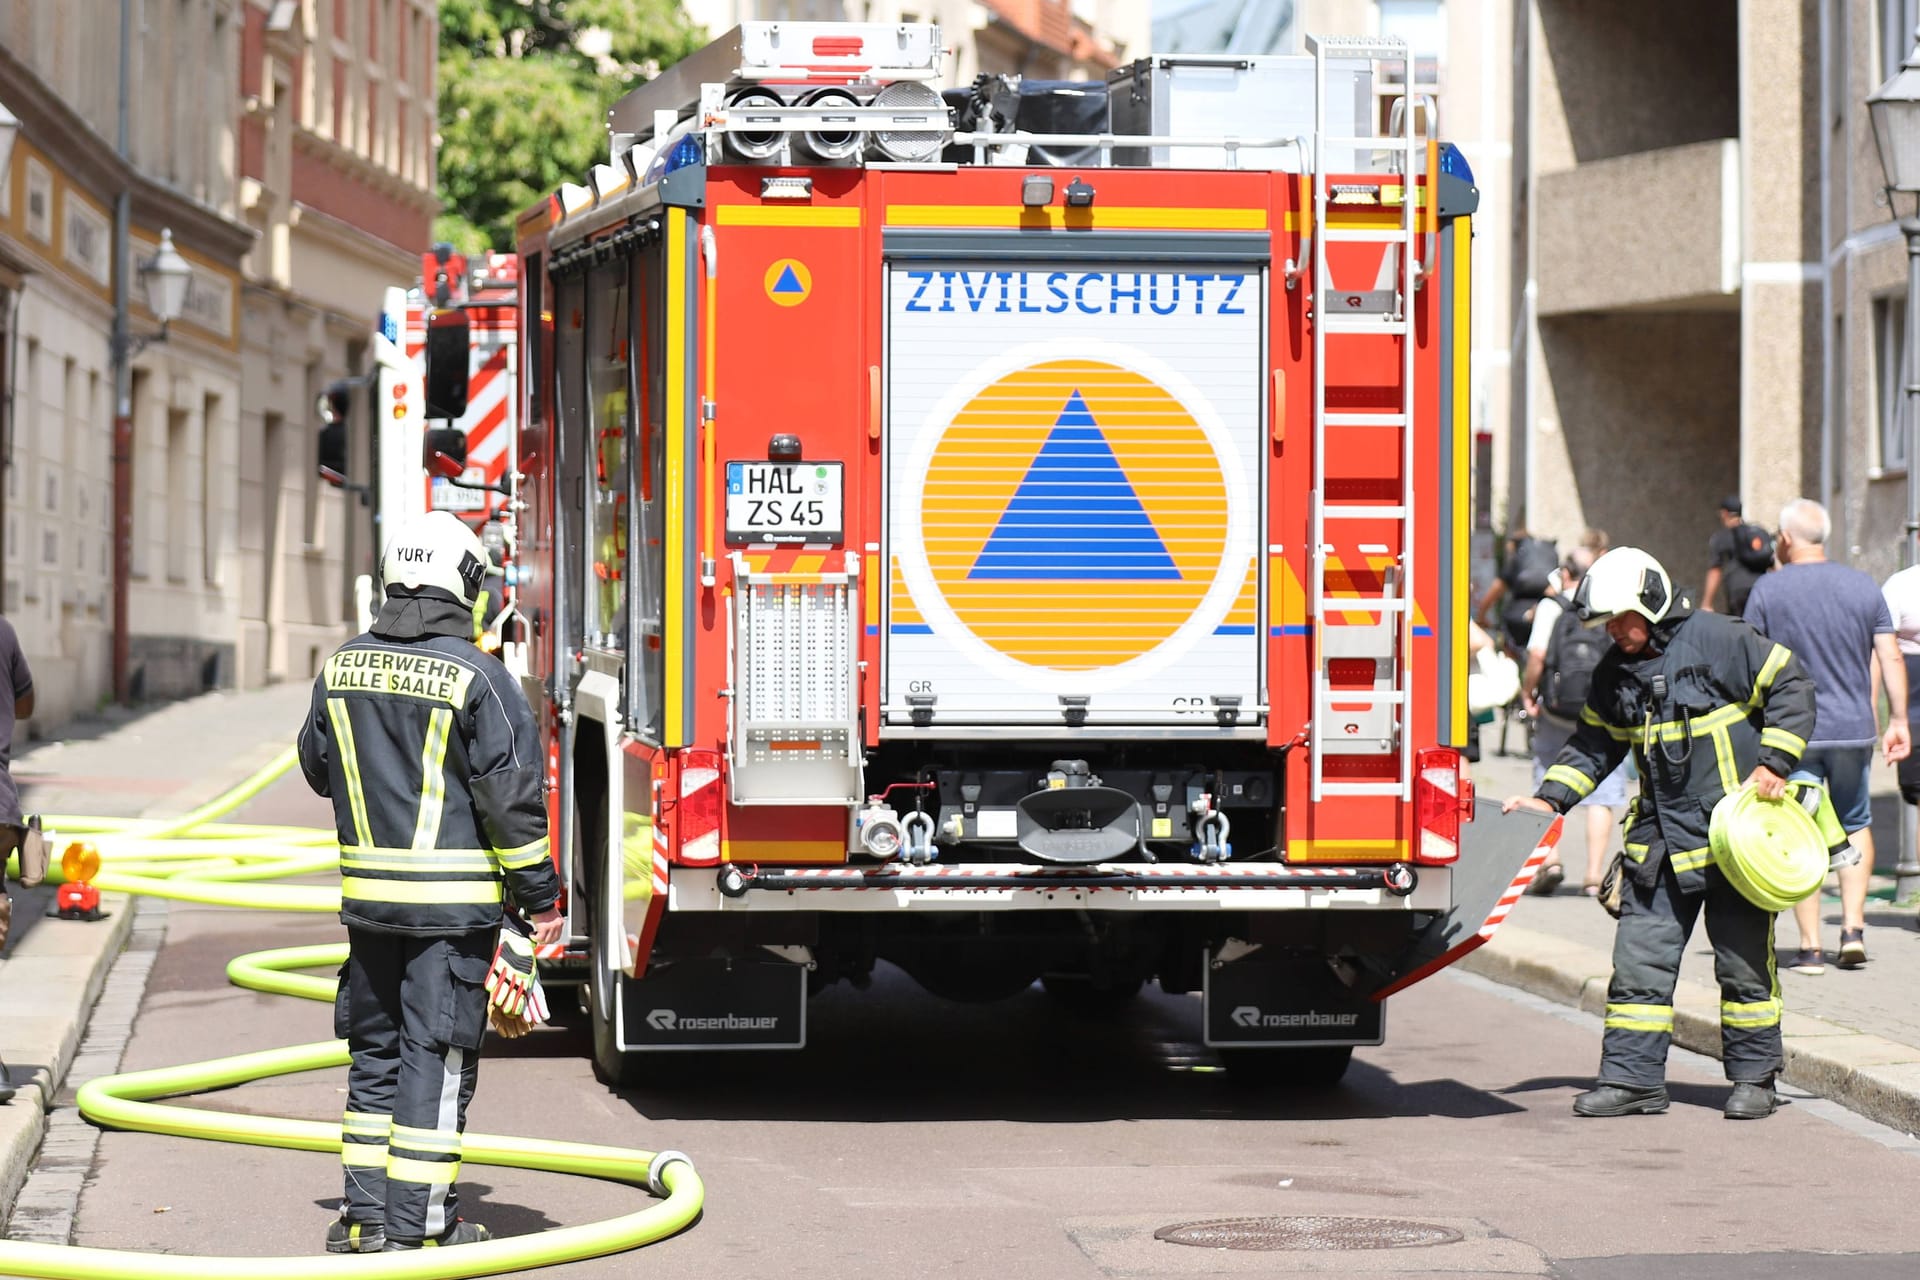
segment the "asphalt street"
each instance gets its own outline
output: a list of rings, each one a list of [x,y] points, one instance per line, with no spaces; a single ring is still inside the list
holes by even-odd
[[[1386,1046],[1361,1050],[1343,1086],[1325,1094],[1247,1093],[1233,1086],[1200,1043],[1197,1000],[1148,994],[1123,1018],[1088,1022],[1067,1016],[1038,989],[998,1006],[951,1005],[888,971],[865,993],[839,986],[812,1002],[809,1049],[792,1055],[670,1060],[655,1087],[613,1094],[592,1078],[584,1032],[556,1027],[519,1042],[491,1042],[470,1124],[477,1130],[686,1150],[708,1184],[708,1210],[695,1228],[646,1252],[552,1269],[553,1277],[629,1277],[644,1268],[715,1277],[1065,1277],[1313,1274],[1788,1277],[1910,1276],[1920,1264],[1920,1221],[1910,1210],[1920,1179],[1920,1142],[1808,1097],[1761,1124],[1725,1122],[1718,1063],[1678,1054],[1669,1115],[1612,1121],[1576,1120],[1567,1104],[1589,1081],[1598,1046],[1598,1019],[1468,976],[1440,976],[1392,1002]],[[327,1156],[107,1132],[75,1218],[75,1244],[236,1255],[315,1252],[337,1195],[338,1165]],[[327,1036],[327,1007],[231,988],[221,969],[237,951],[338,938],[337,922],[172,905],[123,1065],[131,1070]],[[642,1193],[596,1181],[475,1167],[463,1178],[468,1214],[507,1234],[579,1223],[635,1209]],[[1366,1243],[1397,1234],[1443,1241],[1413,1247],[1271,1251],[1193,1247],[1155,1238],[1162,1228],[1248,1217],[1308,1220]],[[234,1088],[203,1100],[218,1109],[319,1118],[338,1116],[344,1076],[335,1071]],[[241,815],[263,821],[322,821],[323,813],[290,779]]]

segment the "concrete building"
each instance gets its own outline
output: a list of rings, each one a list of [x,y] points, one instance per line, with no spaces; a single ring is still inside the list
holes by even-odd
[[[1517,8],[1516,64],[1522,69],[1516,236],[1525,359],[1515,363],[1510,495],[1516,520],[1565,540],[1590,524],[1647,546],[1685,583],[1700,584],[1719,498],[1740,493],[1749,518],[1772,527],[1785,500],[1804,495],[1826,500],[1836,518],[1832,551],[1880,577],[1898,566],[1905,505],[1906,433],[1900,396],[1906,253],[1880,192],[1882,178],[1864,101],[1913,47],[1915,0],[1699,0],[1681,7],[1652,0],[1530,0]]]
[[[1148,51],[1148,0],[685,0],[684,8],[692,20],[715,36],[746,20],[932,22],[940,25],[949,53],[943,87],[964,87],[982,73],[1016,73],[1038,79],[1101,79],[1111,67]]]
[[[241,684],[310,676],[342,634],[351,575],[371,571],[374,551],[367,509],[319,483],[316,471],[316,398],[331,381],[363,372],[383,288],[413,281],[436,213],[434,149],[438,25],[434,0],[249,0],[244,9],[238,84],[239,211],[257,237],[243,264],[243,384],[238,541],[242,564],[238,665]]]
[[[328,645],[344,635],[352,545],[346,501],[314,483],[314,398],[326,382],[356,370],[386,282],[410,279],[430,228],[437,21],[432,0],[181,0],[135,3],[128,92],[130,126],[126,159],[118,154],[120,0],[0,0],[0,102],[21,122],[11,156],[0,169],[0,607],[18,628],[38,678],[37,735],[112,697],[113,208],[122,190],[131,193],[131,260],[149,258],[164,227],[194,271],[183,315],[133,357],[128,677],[137,700],[309,674]],[[156,328],[137,283],[130,291],[134,334],[152,339]]]
[[[139,693],[161,695],[231,682],[239,612],[236,485],[241,387],[239,266],[252,237],[235,217],[235,89],[239,24],[228,0],[184,0],[152,15],[132,51],[129,157],[116,154],[118,0],[10,1],[0,4],[0,99],[22,125],[0,184],[0,348],[6,352],[0,571],[0,605],[18,630],[36,674],[39,703],[34,729],[42,733],[110,696],[113,601],[112,364],[113,209],[122,190],[131,192],[133,261],[150,257],[164,227],[195,271],[184,315],[135,358],[133,387],[131,667]],[[132,288],[134,332],[149,335],[155,326],[138,287]]]

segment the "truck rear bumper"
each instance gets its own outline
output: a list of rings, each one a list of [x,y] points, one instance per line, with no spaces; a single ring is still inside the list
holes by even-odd
[[[729,864],[714,874],[677,872],[670,882],[668,909],[673,912],[788,912],[999,911],[1083,909],[1114,912],[1368,910],[1445,912],[1452,906],[1452,870],[1446,867],[1368,866],[1101,864],[1078,867],[1038,867],[1028,864],[989,864],[771,869]]]

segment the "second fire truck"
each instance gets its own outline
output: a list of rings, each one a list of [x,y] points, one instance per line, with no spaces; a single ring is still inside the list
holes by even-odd
[[[1403,104],[1378,131],[1373,86],[1407,58],[1396,40],[1318,40],[1307,58],[1141,61],[1108,84],[1104,128],[1043,136],[994,116],[959,131],[939,93],[940,33],[928,25],[746,24],[622,100],[610,113],[610,160],[521,219],[520,603],[530,628],[529,684],[552,773],[555,850],[569,887],[570,941],[547,958],[549,980],[583,983],[600,1073],[626,1081],[684,1050],[801,1047],[809,993],[893,963],[940,997],[992,1001],[1041,985],[1063,1003],[1121,1014],[1145,984],[1202,996],[1202,1036],[1241,1077],[1325,1084],[1384,1034],[1384,998],[1488,937],[1550,841],[1534,823],[1474,818],[1466,766],[1469,276],[1475,189],[1459,153],[1430,137],[1431,105]]]

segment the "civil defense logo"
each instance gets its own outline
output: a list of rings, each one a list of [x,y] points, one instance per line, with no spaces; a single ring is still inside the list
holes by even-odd
[[[1193,637],[1210,633],[1246,580],[1249,552],[1238,462],[1194,391],[1143,354],[1115,348],[1107,358],[1036,359],[984,378],[984,386],[950,399],[929,430],[917,542],[925,557],[902,547],[901,567],[910,599],[894,591],[896,634],[934,630],[1031,675],[1108,672],[1150,659],[1171,660]]]

